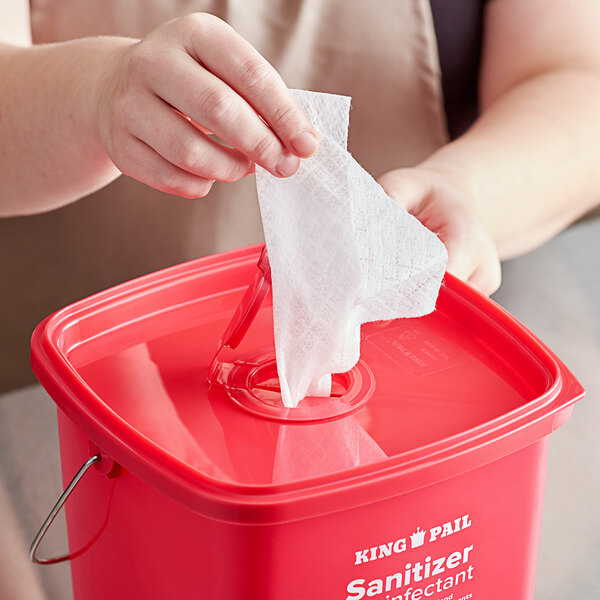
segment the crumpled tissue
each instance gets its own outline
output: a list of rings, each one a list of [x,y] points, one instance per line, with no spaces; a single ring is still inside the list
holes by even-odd
[[[275,348],[283,405],[294,408],[306,395],[325,396],[330,395],[331,373],[347,372],[358,362],[360,351],[360,328],[362,323],[425,315],[434,309],[447,260],[446,250],[439,238],[390,198],[376,182],[353,158],[347,149],[350,97],[304,91],[293,91],[295,98],[306,112],[320,135],[320,147],[313,157],[302,160],[298,172],[290,178],[277,178],[258,166],[256,175],[259,204],[271,268]]]

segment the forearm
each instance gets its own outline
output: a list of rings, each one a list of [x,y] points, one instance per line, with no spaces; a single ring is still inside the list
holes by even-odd
[[[51,210],[88,194],[112,181],[120,174],[108,157],[98,137],[96,116],[102,83],[107,66],[114,58],[119,49],[134,41],[121,38],[94,38],[64,43],[21,48],[0,44],[0,192],[0,216],[21,215]]]
[[[501,258],[508,258],[525,252],[542,243],[600,202],[600,75],[590,71],[557,70],[533,77],[509,90],[486,109],[476,123],[465,135],[441,149],[424,162],[426,166],[447,171],[459,171],[472,188],[472,198],[481,217],[496,242]]]

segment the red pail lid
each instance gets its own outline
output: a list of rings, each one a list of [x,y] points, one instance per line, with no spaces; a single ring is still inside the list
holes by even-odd
[[[553,353],[497,304],[447,275],[434,312],[426,317],[373,323],[362,326],[361,359],[351,372],[335,375],[332,398],[306,398],[297,409],[284,409],[279,398],[273,348],[272,315],[265,256],[256,268],[263,246],[254,246],[185,263],[132,281],[80,301],[55,313],[38,326],[32,340],[32,365],[37,376],[58,405],[102,451],[128,470],[195,510],[222,520],[251,523],[289,521],[340,510],[407,492],[487,464],[549,434],[566,419],[573,403],[583,395],[582,387]],[[227,346],[214,357],[220,343]]]

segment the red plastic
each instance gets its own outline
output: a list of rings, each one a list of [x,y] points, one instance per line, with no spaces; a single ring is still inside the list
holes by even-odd
[[[272,364],[272,317],[268,297],[238,347],[219,359],[219,381],[206,381],[217,346],[255,272],[261,247],[257,246],[197,260],[132,281],[69,306],[38,325],[32,340],[32,366],[58,406],[61,453],[65,483],[90,455],[90,443],[121,470],[90,470],[67,503],[69,546],[77,550],[99,536],[89,549],[71,563],[75,600],[194,598],[242,600],[378,600],[466,598],[528,600],[532,598],[541,513],[548,435],[566,419],[583,390],[562,363],[538,340],[504,310],[448,275],[435,312],[425,318],[365,324],[358,371],[336,377],[336,398],[304,400],[299,409],[286,409],[278,403]]]

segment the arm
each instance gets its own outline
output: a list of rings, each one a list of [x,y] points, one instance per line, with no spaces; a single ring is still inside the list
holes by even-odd
[[[600,19],[600,3],[557,0],[491,0],[486,9],[480,84],[481,116],[467,133],[439,150],[415,169],[395,171],[384,176],[381,181],[388,193],[402,200],[409,209],[422,214],[424,223],[438,230],[448,246],[450,256],[449,269],[489,293],[499,285],[498,257],[509,258],[525,252],[542,243],[592,208],[600,199],[600,39],[596,31]]]
[[[250,173],[256,162],[278,176],[289,176],[299,168],[299,157],[312,155],[318,144],[313,128],[273,68],[225,23],[210,15],[194,14],[162,25],[141,41],[127,38],[99,37],[31,47],[0,45],[0,216],[21,215],[53,209],[102,187],[123,172],[161,190],[187,197],[206,196],[214,180],[233,181]],[[228,149],[204,134],[212,131],[233,147]]]
[[[119,172],[106,153],[98,136],[95,123],[96,102],[107,62],[114,59],[117,49],[129,42],[106,39],[92,39],[53,45],[24,48],[0,44],[0,80],[4,83],[0,92],[0,216],[23,215],[53,209],[86,195],[107,184],[118,176]]]

